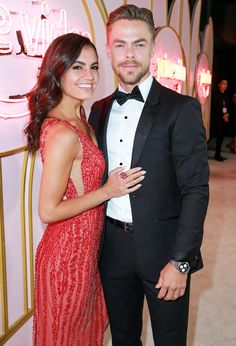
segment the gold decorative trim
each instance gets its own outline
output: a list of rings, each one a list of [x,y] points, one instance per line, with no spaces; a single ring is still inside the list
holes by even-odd
[[[11,325],[6,333],[0,337],[0,345],[2,345],[8,341],[25,323],[32,317],[33,313],[33,309],[29,309],[27,313],[28,314],[24,314],[20,317]]]
[[[200,26],[201,16],[201,0],[196,0],[193,7],[192,12],[190,24],[190,52],[189,71],[189,83],[190,81],[191,66],[191,62],[192,50],[191,52],[192,47],[193,37],[192,38],[193,30],[193,24],[196,24],[195,21],[196,14],[199,6],[200,6],[198,21],[197,26],[198,24],[198,35],[197,33],[198,43],[199,41]],[[190,96],[194,97],[195,91],[194,79],[191,88],[192,86],[192,94],[188,96]],[[196,51],[195,61],[195,65],[197,60],[198,51]],[[190,86],[189,84],[189,88],[190,90]],[[194,71],[193,72],[194,74]]]
[[[183,0],[180,1],[179,16],[179,33],[180,41],[182,41],[183,24],[183,9],[184,7]]]
[[[151,0],[150,3],[150,9],[153,13],[154,5],[154,0]]]
[[[5,240],[4,216],[3,197],[2,171],[2,166],[1,157],[0,158],[0,292],[1,304],[2,326],[2,333],[4,334],[8,332],[8,307],[7,286],[7,280],[6,261]],[[0,340],[1,342],[1,337]]]
[[[97,0],[95,0],[95,2],[101,15],[104,25],[105,26],[106,26],[107,20],[107,13],[104,3],[101,1],[102,4],[99,4],[101,3]]]
[[[93,25],[91,16],[88,6],[86,2],[86,0],[81,0],[84,7],[85,11],[86,12],[89,23],[92,39],[93,42],[96,46],[95,33]]]
[[[34,170],[35,164],[36,154],[33,154],[32,156],[29,175],[28,199],[28,218],[29,238],[29,249],[30,277],[31,297],[31,306],[33,309],[34,303],[34,262],[33,241],[33,216],[32,205],[33,185],[33,180]]]
[[[189,95],[189,89],[190,73],[190,69],[191,51],[191,17],[190,12],[191,14],[190,8],[190,4],[191,3],[187,2],[188,11],[189,21],[189,39],[188,43],[189,47],[189,55],[186,59],[186,55],[185,58],[185,64],[187,60],[188,57],[188,63],[186,65],[186,72],[187,70],[186,77],[186,95]]]
[[[95,0],[95,2],[97,6],[103,21],[105,28],[106,28],[107,19],[108,17],[108,13],[105,5],[103,0],[99,0],[101,1],[101,5],[98,0]],[[118,84],[118,80],[116,76],[114,75],[116,74],[113,74],[114,80],[114,87],[117,88]],[[125,5],[125,0],[124,3]]]
[[[3,152],[0,152],[0,158],[5,157],[11,156],[17,154],[26,150],[28,149],[26,148],[28,147],[24,146],[22,147],[21,147],[14,149]]]
[[[2,325],[0,331],[0,346],[5,343],[30,319],[33,314],[33,301],[34,297],[33,293],[34,285],[34,266],[33,241],[32,203],[33,179],[34,172],[35,160],[36,155],[32,155],[29,168],[29,154],[26,145],[22,147],[0,153],[0,293],[1,305]],[[9,157],[20,153],[24,153],[22,169],[21,170],[22,174],[21,178],[20,197],[21,225],[22,251],[22,264],[23,286],[23,295],[24,313],[9,326],[8,315],[8,302],[7,279],[6,257],[5,244],[4,206],[2,163],[2,158]],[[29,232],[28,236],[29,244],[29,251],[27,251],[26,228],[26,180],[28,187],[28,226]],[[31,308],[29,308],[28,287],[27,254],[29,257],[31,302]],[[27,177],[27,172],[29,171],[28,180]]]
[[[22,171],[21,186],[20,198],[21,204],[20,202],[21,208],[21,227],[22,247],[22,265],[23,279],[24,299],[24,312],[26,313],[28,309],[28,290],[27,269],[27,260],[26,239],[26,234],[25,213],[25,189],[26,177],[28,158],[28,151],[26,151],[24,155],[24,158]]]
[[[103,0],[99,0],[101,1],[101,5],[100,5],[98,0],[95,0],[96,3],[102,17],[104,24],[105,25],[106,25],[108,16],[108,14],[107,10],[106,5],[105,5]],[[102,11],[103,9],[103,13]]]
[[[108,17],[108,13],[106,7],[106,5],[105,5],[103,0],[101,0],[101,2],[105,15],[107,19]]]

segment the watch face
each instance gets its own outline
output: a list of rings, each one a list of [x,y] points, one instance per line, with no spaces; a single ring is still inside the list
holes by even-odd
[[[190,268],[189,264],[186,262],[182,262],[181,264],[180,262],[178,267],[180,272],[183,273],[188,273],[188,272]]]

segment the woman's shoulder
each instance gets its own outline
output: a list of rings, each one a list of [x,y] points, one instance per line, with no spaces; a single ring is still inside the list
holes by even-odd
[[[78,137],[73,125],[68,124],[66,121],[63,121],[59,119],[53,118],[55,119],[48,119],[50,118],[46,119],[42,127],[41,132],[41,138],[42,142],[46,142],[54,145],[54,144],[58,146],[58,148],[61,147],[66,149],[66,147],[72,147],[76,144],[78,143]]]

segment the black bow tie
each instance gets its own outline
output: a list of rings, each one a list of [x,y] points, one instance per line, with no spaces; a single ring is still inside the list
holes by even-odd
[[[115,96],[116,99],[119,104],[119,105],[123,105],[127,100],[131,99],[135,99],[141,102],[144,102],[144,100],[140,91],[138,87],[139,86],[135,86],[131,93],[127,93],[117,90]]]

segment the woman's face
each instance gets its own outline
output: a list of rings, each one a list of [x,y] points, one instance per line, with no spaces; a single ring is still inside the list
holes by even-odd
[[[62,90],[63,92],[63,97],[70,98],[83,101],[88,99],[92,97],[93,92],[97,85],[99,79],[99,75],[98,68],[99,68],[97,56],[95,50],[89,46],[85,46],[82,50],[79,56],[76,61],[64,74],[61,79]]]

